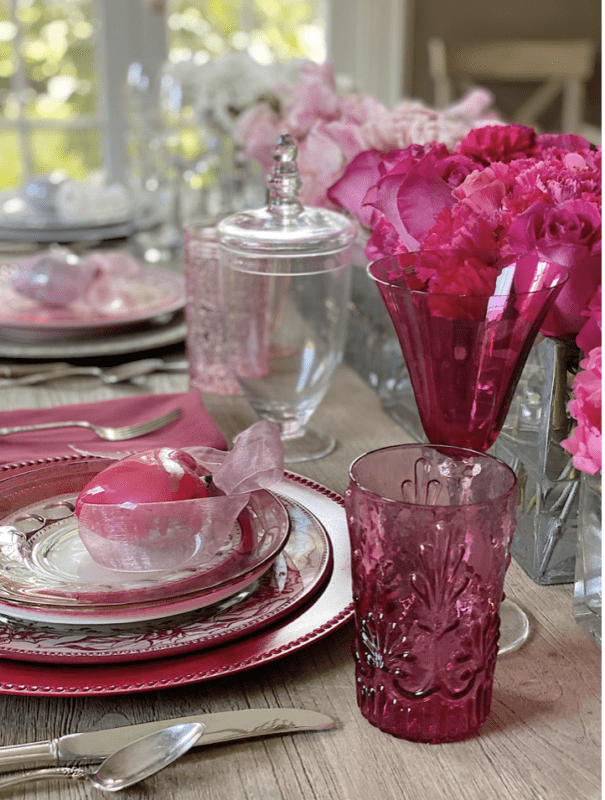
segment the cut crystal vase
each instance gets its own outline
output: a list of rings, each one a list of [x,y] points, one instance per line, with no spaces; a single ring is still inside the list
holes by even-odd
[[[581,477],[580,488],[579,514],[573,610],[575,618],[580,627],[601,647],[602,606],[602,483],[600,474],[594,475],[583,473]]]
[[[571,434],[573,422],[567,409],[573,378],[578,369],[580,352],[574,344],[546,338],[534,345],[520,379],[517,391],[495,448],[495,455],[512,467],[517,476],[521,493],[517,529],[512,545],[512,555],[534,582],[543,585],[574,582],[580,487],[580,473],[574,468],[571,454],[559,444]]]

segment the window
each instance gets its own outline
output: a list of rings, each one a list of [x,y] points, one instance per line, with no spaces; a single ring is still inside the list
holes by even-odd
[[[60,168],[74,178],[83,179],[94,170],[105,168],[111,181],[124,175],[124,87],[129,63],[140,61],[149,72],[157,70],[168,54],[177,61],[194,53],[202,60],[215,57],[231,49],[245,49],[259,62],[302,56],[321,62],[327,56],[333,60],[337,72],[350,75],[357,89],[373,94],[389,104],[400,98],[405,77],[402,57],[408,0],[5,0],[0,7],[0,188],[10,188]]]
[[[46,3],[11,0],[9,7],[0,4],[0,172],[0,186],[16,186],[31,175],[49,174],[60,165],[75,177],[79,177],[100,166],[101,153],[102,115],[98,100],[98,74],[95,62],[92,0],[54,0]]]

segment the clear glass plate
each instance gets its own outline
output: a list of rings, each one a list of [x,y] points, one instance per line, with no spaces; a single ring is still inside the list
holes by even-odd
[[[12,275],[14,263],[0,264],[0,295],[3,301],[0,310],[0,333],[3,337],[25,342],[38,341],[54,337],[75,338],[108,330],[124,328],[164,315],[173,314],[184,307],[185,299],[184,277],[176,272],[142,265],[139,273],[128,280],[124,290],[128,292],[129,303],[127,308],[110,315],[102,313],[84,297],[65,307],[44,306],[14,291],[12,287]]]

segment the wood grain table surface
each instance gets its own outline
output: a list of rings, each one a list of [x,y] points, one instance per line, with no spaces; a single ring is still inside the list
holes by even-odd
[[[88,697],[54,697],[0,696],[0,745],[40,740],[64,734],[196,713],[255,707],[292,706],[318,710],[335,718],[336,726],[330,731],[273,737],[195,749],[161,773],[122,793],[125,798],[157,797],[166,800],[408,800],[595,800],[600,797],[601,745],[601,652],[578,627],[572,616],[572,585],[537,587],[513,561],[506,578],[506,594],[529,613],[531,637],[521,649],[498,658],[491,713],[479,735],[466,742],[442,745],[413,744],[382,733],[363,720],[356,707],[351,623],[300,651],[250,671],[187,686],[116,696]],[[292,470],[341,493],[345,490],[349,463],[365,451],[410,439],[381,409],[377,396],[347,367],[342,367],[312,423],[335,434],[339,444],[335,452],[324,459],[294,466]],[[142,387],[101,385],[96,379],[78,378],[31,388],[0,389],[0,409],[32,408],[105,399],[140,392],[186,391],[189,385],[185,375],[155,375]],[[204,395],[205,405],[229,440],[256,418],[242,398]],[[11,798],[71,799],[99,796],[92,787],[79,783],[53,781],[12,790]]]

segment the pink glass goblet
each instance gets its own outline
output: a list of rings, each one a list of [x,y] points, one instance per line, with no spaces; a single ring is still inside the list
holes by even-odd
[[[369,265],[369,273],[376,282],[394,325],[409,372],[423,428],[429,442],[448,444],[484,452],[493,445],[502,427],[528,354],[543,321],[566,281],[567,273],[559,266],[531,254],[520,256],[504,265],[492,295],[437,294],[414,288],[419,269],[462,269],[470,254],[463,251],[443,250],[404,254],[379,260]]]
[[[404,254],[381,259],[368,266],[368,272],[375,281],[394,325],[409,372],[422,425],[429,442],[465,447],[481,452],[487,451],[496,440],[508,411],[525,362],[540,327],[569,277],[564,269],[531,253],[504,260],[493,294],[439,294],[416,288],[422,285],[420,277],[440,269],[462,273],[477,255],[463,250],[445,249]],[[530,632],[527,615],[515,604],[507,600],[504,604],[500,653],[519,648]]]
[[[435,743],[459,741],[474,735],[485,721],[490,709],[494,670],[498,653],[499,609],[512,536],[515,528],[518,493],[514,471],[489,455],[442,445],[399,445],[367,453],[352,463],[345,505],[351,542],[355,632],[353,651],[356,664],[357,703],[364,717],[378,728],[397,737],[420,742]]]

